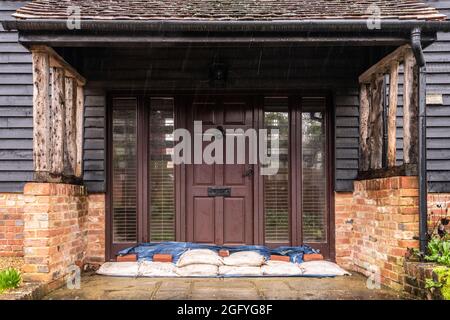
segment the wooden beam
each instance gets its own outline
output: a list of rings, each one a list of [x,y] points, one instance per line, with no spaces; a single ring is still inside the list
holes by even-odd
[[[31,52],[38,52],[47,53],[50,58],[50,67],[59,67],[64,69],[67,74],[65,75],[76,79],[79,85],[85,85],[86,79],[81,75],[67,62],[55,51],[52,48],[45,45],[31,45]]]
[[[52,70],[52,88],[50,112],[51,118],[51,129],[50,168],[49,173],[58,176],[63,175],[64,171],[64,158],[65,124],[65,84],[64,69],[55,66]]]
[[[412,52],[410,45],[403,45],[395,50],[395,51],[389,54],[383,58],[378,62],[372,66],[362,74],[360,75],[359,80],[360,83],[371,83],[373,75],[378,74],[383,74],[389,72],[391,66],[394,61],[399,63],[403,62],[405,54],[408,52]]]
[[[404,159],[404,163],[407,164],[411,163],[416,164],[418,161],[418,70],[414,56],[412,52],[408,52],[405,57],[404,68],[404,92],[403,125],[404,133],[403,137]]]
[[[66,112],[65,117],[66,137],[65,152],[64,171],[66,176],[75,176],[76,160],[77,156],[76,133],[76,97],[77,91],[76,86],[76,82],[74,78],[65,76],[65,100]]]
[[[370,108],[369,103],[369,92],[367,84],[361,84],[360,89],[360,171],[368,171],[370,162],[369,153],[368,143],[369,123],[369,112]]]
[[[370,86],[370,102],[371,100],[370,117],[369,145],[370,153],[370,169],[382,169],[383,141],[383,109],[382,100],[384,79],[383,75],[378,74],[375,78],[375,75],[373,79]]]
[[[388,127],[388,140],[387,161],[388,167],[393,168],[396,164],[396,137],[397,123],[396,119],[397,114],[398,94],[398,80],[399,62],[394,60],[391,64],[390,72],[389,89],[389,100]]]
[[[82,86],[78,85],[77,84],[76,103],[76,140],[77,152],[75,172],[75,177],[81,178],[83,174],[83,160],[84,128],[84,90]]]
[[[50,119],[49,84],[49,56],[46,52],[32,51],[33,71],[33,155],[35,176],[41,173],[47,173],[49,170],[50,130]]]

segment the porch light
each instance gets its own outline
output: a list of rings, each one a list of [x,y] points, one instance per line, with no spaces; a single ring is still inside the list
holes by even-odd
[[[228,67],[223,63],[213,63],[210,68],[210,72],[209,76],[210,84],[213,87],[224,87],[226,83],[228,74]]]

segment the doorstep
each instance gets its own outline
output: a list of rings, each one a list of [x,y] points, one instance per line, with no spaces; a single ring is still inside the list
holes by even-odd
[[[69,289],[65,287],[55,290],[43,299],[58,300],[96,300],[100,299],[125,300],[163,300],[172,299],[177,300],[181,299],[194,300],[244,300],[299,299],[340,300],[346,299],[353,300],[388,300],[411,299],[408,295],[387,288],[375,289],[368,289],[366,285],[367,278],[359,274],[343,277],[316,279],[318,278],[146,278],[112,277],[102,276],[92,273],[83,274],[80,289]]]

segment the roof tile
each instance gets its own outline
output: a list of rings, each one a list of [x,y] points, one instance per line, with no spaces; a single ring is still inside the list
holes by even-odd
[[[18,9],[14,16],[19,19],[65,19],[69,14],[68,7],[75,6],[80,8],[82,20],[185,20],[212,21],[216,20],[241,21],[253,20],[258,21],[349,19],[365,19],[372,15],[368,8],[375,5],[380,9],[382,19],[396,19],[403,20],[407,19],[422,20],[445,20],[446,16],[440,13],[434,8],[422,2],[411,0],[276,0],[96,0],[35,0]]]

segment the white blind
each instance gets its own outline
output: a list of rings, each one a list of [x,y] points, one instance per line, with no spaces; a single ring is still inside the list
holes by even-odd
[[[112,152],[112,186],[113,242],[118,243],[137,242],[137,210],[136,201],[137,187],[136,180],[137,176],[136,122],[137,115],[136,106],[136,99],[113,99],[112,126],[113,143]]]
[[[149,156],[150,214],[150,241],[170,241],[175,240],[175,210],[174,187],[174,166],[172,162],[171,156],[174,144],[173,140],[174,120],[174,103],[172,98],[152,98],[150,105],[150,114],[149,125],[150,131]]]
[[[268,148],[269,154],[279,154],[279,168],[278,173],[274,175],[264,176],[264,207],[265,243],[289,243],[289,160],[289,124],[288,99],[283,97],[279,98],[265,98],[264,107],[264,123],[265,127],[268,131]],[[272,147],[271,141],[275,139],[279,141],[279,146],[277,149]],[[278,129],[280,134],[276,135],[272,129]]]
[[[302,101],[302,200],[302,210],[303,242],[327,242],[327,183],[326,160],[326,133],[324,113],[325,103],[325,98],[303,98]]]

